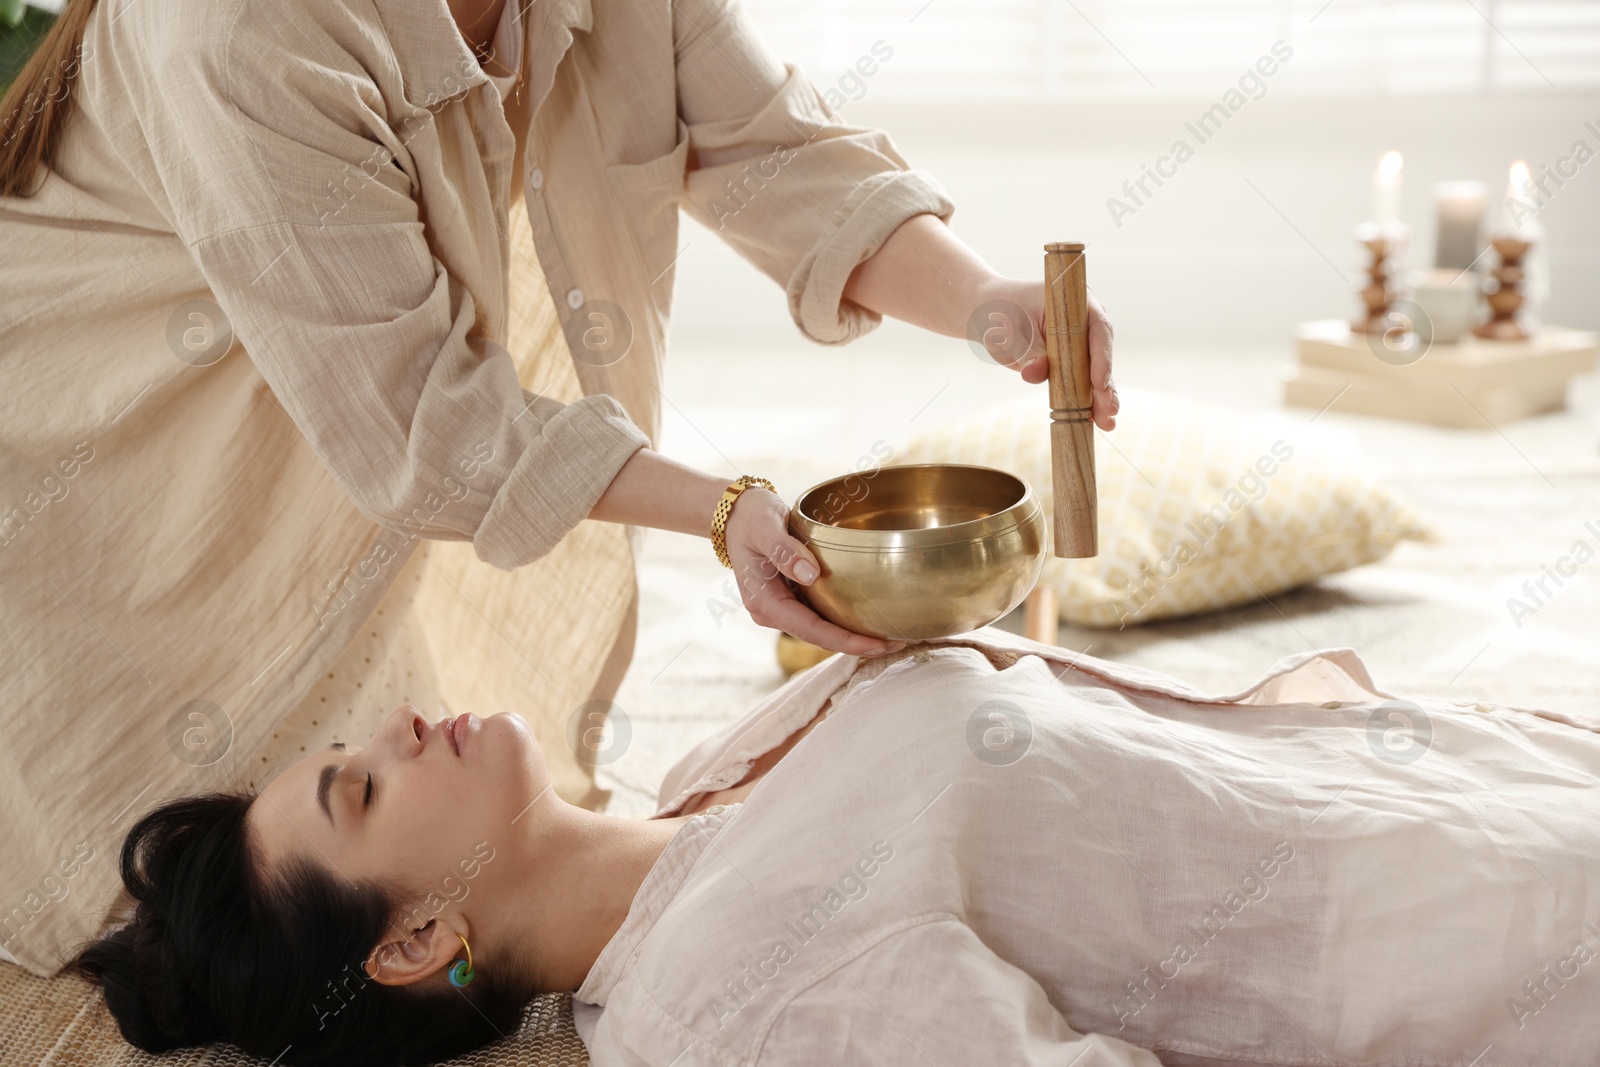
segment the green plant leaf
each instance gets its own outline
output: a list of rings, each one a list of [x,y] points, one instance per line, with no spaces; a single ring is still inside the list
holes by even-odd
[[[18,25],[22,20],[26,11],[26,6],[24,0],[0,0],[0,22],[13,27]]]

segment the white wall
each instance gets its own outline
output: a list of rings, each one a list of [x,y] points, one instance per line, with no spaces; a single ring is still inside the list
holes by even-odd
[[[958,205],[952,227],[1002,273],[1026,277],[1042,273],[1042,244],[1062,239],[1088,242],[1090,282],[1111,311],[1121,344],[1284,344],[1299,320],[1353,315],[1362,254],[1353,237],[1353,226],[1370,215],[1370,174],[1381,152],[1394,147],[1406,154],[1402,217],[1414,230],[1413,265],[1432,264],[1432,183],[1452,179],[1481,179],[1498,198],[1511,159],[1554,165],[1580,138],[1600,153],[1600,104],[1597,94],[1278,100],[1270,93],[1246,105],[1135,214],[1114,225],[1105,201],[1182,136],[1196,143],[1183,127],[1214,100],[1061,104],[918,104],[875,101],[870,95],[842,109],[847,121],[885,128],[911,164],[935,174]],[[685,215],[673,334],[676,350],[804,348],[777,287]],[[1600,329],[1600,159],[1595,159],[1558,191],[1538,216],[1548,231],[1552,290],[1546,321]],[[925,343],[925,333],[888,321],[872,344]]]

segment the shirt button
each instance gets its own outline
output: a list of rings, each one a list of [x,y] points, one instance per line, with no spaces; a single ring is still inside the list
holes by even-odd
[[[704,810],[704,814],[720,814],[728,809],[726,804],[717,804]]]
[[[569,290],[565,297],[569,307],[575,310],[582,306],[584,302],[584,296],[581,289],[576,287]]]
[[[1484,704],[1479,703],[1473,705],[1474,709],[1483,713],[1492,713],[1493,709],[1491,707]]]
[[[534,168],[530,175],[530,183],[533,189],[538,190],[542,189],[544,180],[542,170],[538,168]]]

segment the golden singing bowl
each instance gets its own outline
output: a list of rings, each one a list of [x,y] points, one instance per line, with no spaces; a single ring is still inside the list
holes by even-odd
[[[1038,498],[1024,478],[995,468],[955,464],[909,464],[856,472],[825,481],[805,491],[790,509],[789,526],[794,535],[807,543],[821,565],[821,574],[810,586],[794,585],[797,595],[823,617],[851,631],[888,639],[917,640],[966,633],[994,622],[1015,608],[1032,591],[1044,563],[1046,518]]]

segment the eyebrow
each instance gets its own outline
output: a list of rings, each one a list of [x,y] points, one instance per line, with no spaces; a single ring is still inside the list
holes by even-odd
[[[323,767],[319,774],[316,796],[317,802],[327,817],[330,825],[334,824],[328,799],[328,795],[334,778],[342,769],[340,765],[330,764]],[[329,747],[341,750],[345,747],[342,742],[332,742]]]

